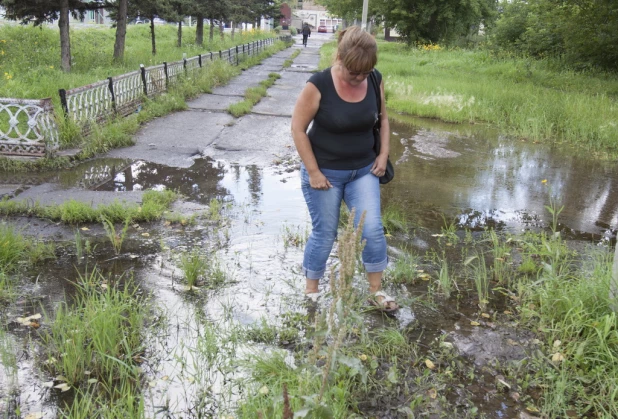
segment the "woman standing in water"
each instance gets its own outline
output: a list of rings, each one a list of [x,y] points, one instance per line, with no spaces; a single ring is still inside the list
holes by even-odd
[[[302,190],[310,213],[313,228],[305,249],[303,264],[303,271],[306,278],[306,295],[313,300],[317,299],[319,279],[324,275],[327,260],[336,238],[341,203],[345,202],[349,209],[355,208],[355,225],[359,222],[361,215],[366,213],[362,236],[366,243],[361,256],[368,275],[371,304],[387,312],[395,311],[398,307],[394,299],[382,291],[382,274],[387,265],[386,243],[381,220],[379,179],[385,172],[389,150],[389,126],[384,100],[384,89],[381,74],[374,68],[377,62],[377,44],[372,36],[355,26],[339,32],[336,61],[333,66],[311,76],[297,100],[292,118],[292,133],[297,150],[302,160],[301,171]],[[381,105],[381,152],[375,156],[373,128],[378,116],[376,93],[368,78],[373,71],[380,87]],[[311,129],[306,131],[312,121]]]

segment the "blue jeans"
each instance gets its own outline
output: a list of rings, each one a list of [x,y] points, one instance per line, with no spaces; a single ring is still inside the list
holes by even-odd
[[[356,208],[354,224],[357,225],[363,212],[366,212],[362,236],[366,243],[362,253],[363,262],[367,272],[382,272],[386,268],[387,262],[386,242],[381,220],[379,179],[370,172],[372,164],[357,170],[339,170],[321,169],[321,171],[331,183],[333,187],[328,190],[321,190],[313,189],[310,185],[308,172],[305,167],[301,164],[301,184],[304,197],[308,207],[312,222],[312,230],[306,245],[303,263],[303,272],[307,279],[319,279],[324,275],[327,260],[337,236],[341,202],[345,202],[349,209]]]

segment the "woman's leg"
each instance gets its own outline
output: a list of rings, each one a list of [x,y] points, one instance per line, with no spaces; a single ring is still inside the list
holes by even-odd
[[[362,237],[366,242],[362,255],[364,265],[368,274],[369,290],[373,294],[381,290],[382,282],[382,274],[388,263],[386,244],[381,218],[380,199],[380,190],[379,179],[369,172],[370,166],[358,171],[356,179],[346,185],[344,196],[344,200],[349,209],[355,208],[355,225],[357,225],[363,213],[365,213]],[[396,308],[396,303],[390,302],[386,308]],[[384,297],[377,297],[379,303]]]
[[[331,175],[325,174],[334,187],[328,190],[317,190],[310,187],[308,174],[304,166],[301,166],[301,185],[303,193],[312,221],[312,230],[305,248],[303,263],[303,272],[306,278],[306,294],[318,292],[318,281],[324,274],[326,267],[326,263],[337,235],[337,229],[339,221],[339,215],[343,192],[341,181],[337,181],[338,173]],[[327,171],[331,172],[341,172],[339,171]]]

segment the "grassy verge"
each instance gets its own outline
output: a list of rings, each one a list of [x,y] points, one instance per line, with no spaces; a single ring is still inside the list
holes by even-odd
[[[261,81],[259,87],[251,87],[246,90],[244,96],[246,97],[243,101],[233,104],[228,107],[228,112],[235,117],[239,117],[250,113],[252,109],[261,99],[267,95],[267,89],[275,83],[275,81],[281,77],[278,73],[270,73],[268,79]]]
[[[122,223],[128,219],[137,222],[144,222],[153,221],[161,218],[169,207],[178,197],[176,193],[168,190],[158,191],[151,190],[144,192],[141,205],[131,204],[127,205],[119,202],[103,205],[93,208],[90,204],[73,200],[58,205],[42,206],[37,203],[33,206],[23,201],[10,201],[6,200],[0,202],[0,215],[9,216],[34,216],[70,224],[98,223],[103,219],[113,223]]]
[[[452,122],[485,122],[497,126],[507,133],[525,140],[559,144],[563,147],[577,147],[601,157],[615,158],[618,154],[618,81],[614,75],[598,73],[579,73],[554,69],[550,60],[536,60],[514,57],[497,57],[486,51],[477,51],[411,48],[402,44],[380,42],[378,69],[384,74],[388,108],[394,111]],[[329,65],[335,47],[331,44],[322,50],[322,67]]]
[[[61,72],[59,62],[60,57],[58,29],[52,26],[40,28],[17,25],[1,25],[0,30],[0,74],[4,83],[0,84],[0,97],[31,98],[57,97],[59,88],[68,89],[85,85],[114,76],[139,69],[140,64],[147,66],[181,60],[184,54],[190,57],[211,51],[215,52],[257,40],[276,36],[272,33],[257,31],[246,31],[241,35],[237,33],[233,40],[227,32],[222,40],[218,35],[210,43],[207,38],[202,46],[194,44],[195,27],[183,27],[183,44],[180,48],[176,46],[177,28],[172,25],[156,25],[157,55],[151,55],[150,33],[148,25],[129,25],[127,32],[125,58],[123,63],[114,63],[112,57],[115,34],[115,29],[104,27],[83,29],[85,28],[71,29],[72,72],[69,74]]]

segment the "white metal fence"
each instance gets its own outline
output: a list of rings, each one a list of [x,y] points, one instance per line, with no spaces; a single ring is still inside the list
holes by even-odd
[[[60,101],[64,115],[80,125],[84,133],[88,134],[93,124],[98,123],[112,116],[119,115],[126,116],[136,111],[146,97],[152,97],[167,91],[169,87],[180,80],[182,76],[200,70],[214,60],[225,60],[236,66],[242,57],[255,55],[278,40],[289,41],[290,36],[280,36],[237,46],[227,50],[212,52],[174,62],[148,67],[141,66],[138,70],[84,86],[68,90],[59,89]],[[0,155],[42,156],[51,154],[58,149],[58,129],[55,121],[56,115],[50,98],[39,100],[28,100],[5,98],[0,98]]]

